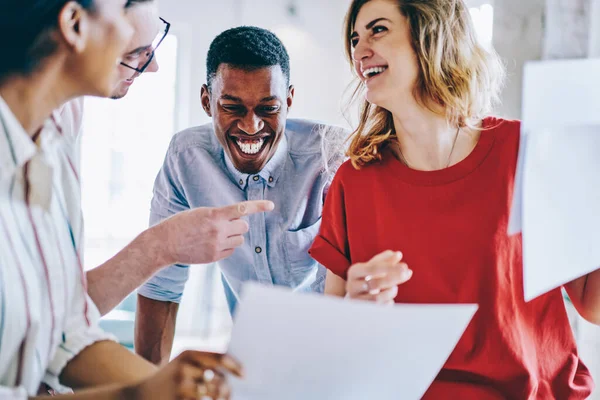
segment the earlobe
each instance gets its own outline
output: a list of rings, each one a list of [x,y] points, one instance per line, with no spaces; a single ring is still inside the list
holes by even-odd
[[[87,15],[81,6],[81,5],[74,1],[70,1],[62,9],[58,17],[58,27],[59,33],[68,47],[76,52],[81,53],[85,49],[88,33]]]
[[[205,84],[204,84],[201,89],[201,103],[204,110],[206,114],[210,117],[212,117],[211,109],[210,104],[210,91],[207,85]]]

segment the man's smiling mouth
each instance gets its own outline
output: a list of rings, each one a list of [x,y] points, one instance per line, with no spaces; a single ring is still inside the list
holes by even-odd
[[[247,155],[253,155],[259,153],[262,149],[265,143],[265,138],[252,139],[250,140],[238,138],[234,138],[234,141],[237,145],[241,152]]]

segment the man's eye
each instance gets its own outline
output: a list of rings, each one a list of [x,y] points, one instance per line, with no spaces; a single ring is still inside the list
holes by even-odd
[[[227,111],[234,112],[238,112],[242,110],[242,107],[235,105],[222,105],[222,108],[226,110]]]
[[[135,54],[130,54],[125,56],[124,59],[127,61],[134,61],[138,59],[139,59],[140,55],[139,53],[133,53]]]
[[[270,114],[277,113],[280,109],[280,107],[278,106],[265,106],[261,108],[261,110],[262,112]]]

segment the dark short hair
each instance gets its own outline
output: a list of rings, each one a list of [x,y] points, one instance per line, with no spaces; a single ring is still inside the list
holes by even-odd
[[[125,6],[125,8],[130,8],[136,5],[146,3],[154,2],[156,0],[128,0]]]
[[[250,26],[241,26],[224,31],[215,38],[210,46],[207,57],[207,83],[210,87],[220,65],[227,64],[237,68],[252,70],[279,65],[289,86],[290,74],[289,55],[284,45],[274,33],[262,28]]]
[[[38,68],[39,64],[56,50],[57,45],[52,38],[52,32],[56,29],[58,22],[58,15],[69,0],[1,0],[0,5],[0,16],[2,20],[0,27],[0,36],[2,40],[0,46],[0,83],[10,76],[15,75],[29,75]],[[94,5],[94,0],[76,0],[83,8],[93,11]]]

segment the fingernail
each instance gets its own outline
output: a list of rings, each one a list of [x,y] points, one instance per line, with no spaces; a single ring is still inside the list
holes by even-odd
[[[243,375],[243,370],[241,365],[235,360],[230,356],[226,355],[222,358],[222,361],[223,365],[236,375],[240,377]]]
[[[413,273],[413,271],[409,269],[407,269],[402,272],[402,278],[403,280],[407,280],[411,278]]]
[[[275,204],[273,202],[269,201],[267,205],[267,210],[271,211],[274,210],[275,206]]]

